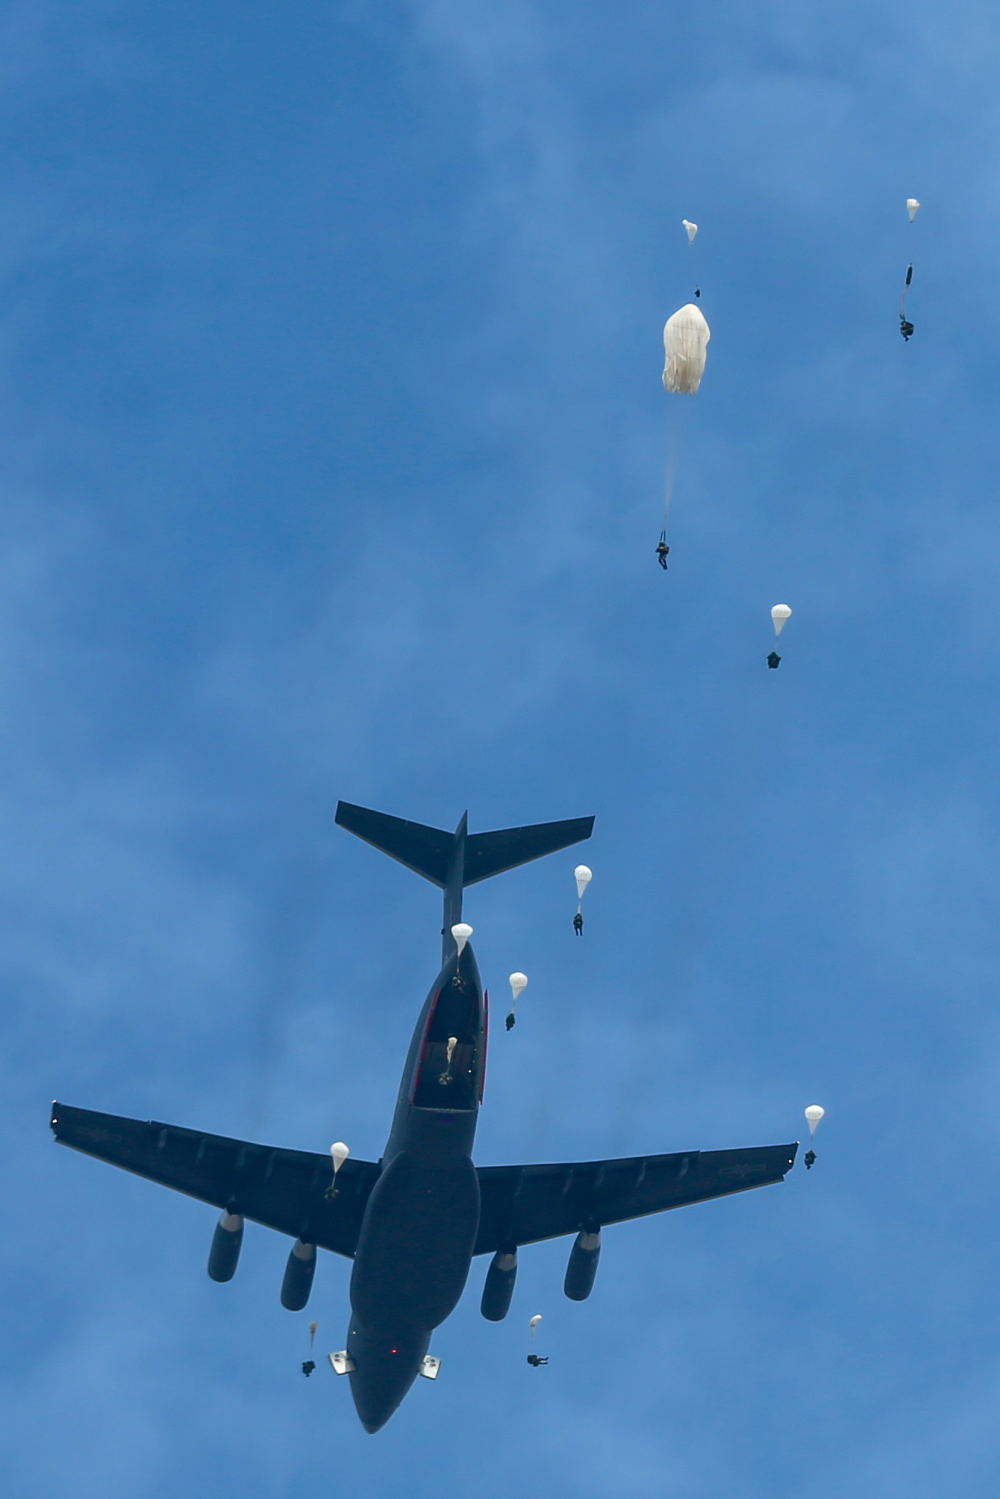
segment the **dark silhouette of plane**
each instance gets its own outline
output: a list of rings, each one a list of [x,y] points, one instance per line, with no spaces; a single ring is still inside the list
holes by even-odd
[[[594,1284],[605,1225],[781,1181],[795,1160],[796,1144],[751,1149],[680,1153],[571,1164],[474,1167],[471,1152],[483,1092],[488,1006],[470,943],[460,952],[451,928],[462,920],[463,888],[591,836],[593,817],[469,835],[466,815],[452,834],[340,802],[336,822],[444,889],[443,964],[422,1009],[409,1048],[390,1135],[379,1164],[346,1158],[335,1173],[332,1156],[272,1147],[53,1103],[51,1125],[56,1141],[222,1208],[209,1256],[208,1275],[221,1282],[235,1274],[246,1218],[294,1237],[281,1292],[283,1306],[301,1311],[310,1296],[318,1246],[353,1259],[347,1350],[329,1356],[335,1371],[348,1374],[358,1415],[367,1432],[377,1431],[395,1411],[419,1373],[435,1379],[440,1362],[427,1355],[432,1332],[451,1313],[462,1294],[474,1255],[492,1254],[480,1305],[488,1320],[501,1321],[511,1305],[519,1246],[576,1232],[564,1283],[566,1296],[584,1301]]]

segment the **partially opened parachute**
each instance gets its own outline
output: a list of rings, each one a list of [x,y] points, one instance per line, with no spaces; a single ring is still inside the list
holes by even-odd
[[[708,323],[698,306],[689,302],[667,320],[663,333],[665,356],[665,363],[662,377],[665,390],[670,393],[693,394],[697,392],[705,369],[707,348],[711,335]]]

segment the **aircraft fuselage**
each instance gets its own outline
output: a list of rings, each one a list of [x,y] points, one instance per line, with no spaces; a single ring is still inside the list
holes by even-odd
[[[417,1377],[433,1331],[455,1309],[468,1277],[479,1221],[479,1183],[471,1157],[485,1070],[487,1007],[474,954],[467,944],[459,957],[453,946],[428,996],[414,1030],[380,1176],[371,1193],[361,1227],[350,1287],[352,1313],[346,1346],[354,1365],[349,1377],[357,1412],[367,1432],[375,1432],[389,1419]]]

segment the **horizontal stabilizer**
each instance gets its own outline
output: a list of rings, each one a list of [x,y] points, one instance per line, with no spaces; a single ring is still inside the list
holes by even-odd
[[[464,883],[468,886],[591,837],[594,821],[592,816],[471,835],[467,837],[465,850]]]
[[[337,807],[336,823],[443,889],[448,883],[457,842],[464,838],[464,867],[462,885],[468,886],[588,838],[593,830],[594,818],[588,817],[469,835],[465,833],[464,820],[455,834],[342,802]]]
[[[440,887],[445,887],[454,843],[454,834],[339,801],[335,819],[336,823]]]

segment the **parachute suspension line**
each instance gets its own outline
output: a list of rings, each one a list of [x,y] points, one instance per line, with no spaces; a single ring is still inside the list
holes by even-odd
[[[905,342],[914,334],[914,324],[906,319],[905,305],[907,292],[912,282],[913,274],[913,266],[911,262],[907,268],[900,300],[900,331]],[[907,198],[906,203],[910,225],[913,224],[916,214],[920,207],[919,199],[914,198]]]
[[[698,225],[685,219],[682,222],[682,226],[686,231],[691,252],[692,266],[694,270],[694,277],[695,281],[694,296],[696,300],[700,300],[700,278],[698,274],[699,253],[695,248],[695,241],[698,231]]]
[[[905,313],[905,303],[908,290],[912,282],[913,272],[913,266],[909,263],[900,299],[900,321],[901,331],[904,341],[908,341],[914,330],[913,324],[907,321]]]
[[[663,529],[661,539],[665,543],[669,519],[669,512],[681,448],[683,413],[673,406],[668,411],[664,498]]]

